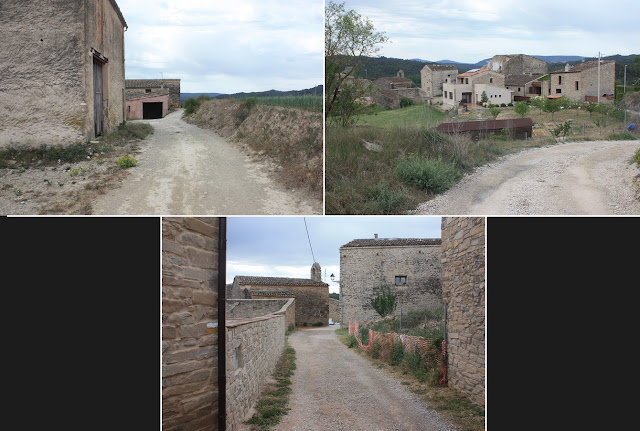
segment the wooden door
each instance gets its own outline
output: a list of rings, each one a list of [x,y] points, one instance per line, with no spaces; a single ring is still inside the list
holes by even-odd
[[[93,63],[93,70],[94,114],[94,131],[96,137],[102,135],[102,120],[103,116],[102,109],[103,104],[102,101],[102,87],[103,89],[102,80],[102,64],[94,58]]]

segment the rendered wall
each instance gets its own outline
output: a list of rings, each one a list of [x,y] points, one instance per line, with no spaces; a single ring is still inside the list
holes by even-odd
[[[168,112],[168,95],[163,95],[165,96],[160,96],[144,98],[126,101],[126,119],[143,119],[143,103],[162,102],[162,117],[166,116]]]
[[[8,144],[38,146],[42,144],[66,146],[94,138],[93,115],[93,48],[109,59],[103,73],[105,89],[103,97],[104,132],[113,131],[124,119],[124,27],[110,0],[54,0],[43,2],[24,0],[10,0],[0,4],[0,113],[0,145]]]
[[[219,219],[215,218],[163,218],[162,225],[162,426],[164,431],[189,430],[193,431],[218,429],[218,387],[217,366],[218,338],[217,333],[207,333],[207,323],[217,321],[217,296]]]
[[[483,217],[468,218],[462,217],[442,217],[442,295],[446,303],[447,317],[446,321],[448,358],[448,378],[449,386],[462,392],[478,405],[485,405],[485,237],[485,222]]]
[[[83,0],[73,0],[41,2],[10,0],[0,3],[0,145],[13,144],[36,146],[43,144],[58,144],[67,145],[84,140],[86,127],[89,120],[88,111],[82,104],[92,102],[85,97],[83,83],[84,27]]]

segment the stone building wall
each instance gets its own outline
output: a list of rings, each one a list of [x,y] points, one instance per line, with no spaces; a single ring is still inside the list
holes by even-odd
[[[546,74],[548,70],[548,66],[546,61],[524,54],[517,54],[513,55],[495,55],[487,64],[487,69],[505,74],[506,75],[517,75],[530,74],[535,75]]]
[[[597,61],[576,65],[567,72],[561,71],[550,73],[550,79],[543,82],[542,95],[565,96],[571,100],[577,102],[585,102],[585,95],[597,99],[598,93],[598,72]],[[613,94],[615,90],[615,61],[602,61],[600,68],[600,97],[604,94]],[[601,97],[601,102],[606,102],[605,98]],[[576,90],[576,81],[579,87]],[[588,67],[590,64],[594,67]],[[560,89],[560,93],[556,92]]]
[[[449,386],[462,392],[477,404],[485,406],[485,219],[481,217],[468,218],[460,217],[442,217],[442,294],[445,302],[447,315],[446,324],[448,346],[448,378]]]
[[[334,323],[339,322],[340,322],[340,303],[339,299],[329,298],[329,318],[331,318]]]
[[[295,298],[295,322],[297,326],[317,324],[319,322],[325,326],[328,325],[329,311],[329,298],[328,285],[324,284],[316,286],[277,286],[276,291],[280,297],[291,297]],[[274,286],[254,285],[244,285],[250,292],[251,298],[273,298]]]
[[[441,278],[440,239],[430,239],[431,245],[401,245],[341,246],[340,251],[340,299],[343,310],[344,323],[357,320],[368,320],[380,317],[372,307],[370,301],[381,293],[381,286],[389,286],[399,302],[395,313],[403,311],[440,308],[442,303]],[[395,286],[395,276],[406,276],[406,285]]]
[[[180,79],[127,79],[125,83],[127,93],[132,95],[143,94],[148,90],[167,89],[169,90],[169,103],[174,107],[178,107],[180,104]]]
[[[163,218],[162,224],[162,427],[164,431],[190,430],[194,431],[217,429],[218,417],[218,393],[217,364],[218,340],[217,333],[207,333],[207,323],[217,321],[217,291],[219,218]]]
[[[113,0],[59,0],[44,2],[14,0],[9,2],[2,2],[0,10],[0,96],[0,145],[8,144],[38,146],[42,144],[66,146],[78,142],[84,142],[94,138],[93,103],[93,49],[109,60],[103,68],[103,128],[105,132],[113,131],[124,119],[124,26],[120,10]]]
[[[455,68],[442,67],[442,65],[427,65],[422,68],[421,73],[421,86],[423,91],[431,98],[442,94],[443,90],[443,83],[455,83],[458,70]]]
[[[269,315],[250,319],[228,319],[226,323],[227,387],[227,431],[236,431],[243,421],[249,419],[248,415],[258,400],[267,380],[273,373],[277,362],[284,350],[285,344],[285,315]]]

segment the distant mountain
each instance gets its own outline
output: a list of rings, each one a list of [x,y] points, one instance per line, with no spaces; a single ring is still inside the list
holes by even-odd
[[[586,58],[581,56],[565,55],[548,56],[534,55],[530,55],[532,56],[545,61],[550,64],[557,63],[565,63],[569,62],[580,61]],[[491,58],[484,59],[472,64],[470,63],[465,63],[452,60],[440,60],[435,62],[416,58],[411,60],[427,63],[450,64],[467,66],[470,65],[474,66],[474,68],[483,66],[489,62]]]
[[[191,98],[195,98],[201,95],[207,95],[210,97],[216,97],[222,94],[223,93],[186,93],[182,92],[180,95],[180,99],[181,105],[186,99]]]
[[[229,98],[263,97],[284,96],[318,95],[323,95],[323,85],[319,85],[312,88],[301,90],[283,91],[275,90],[271,90],[259,92],[251,92],[247,93],[243,92],[232,94],[222,94],[216,97],[220,99]]]

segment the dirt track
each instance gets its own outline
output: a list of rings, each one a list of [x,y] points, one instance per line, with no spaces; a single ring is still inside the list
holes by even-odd
[[[93,207],[93,214],[147,214],[151,215],[212,214],[220,215],[247,214],[322,214],[322,203],[309,200],[299,194],[286,190],[269,177],[269,171],[274,168],[265,163],[252,160],[250,155],[242,153],[238,148],[211,131],[202,129],[181,120],[182,108],[162,119],[144,120],[153,125],[155,132],[140,144],[141,153],[135,156],[139,163],[118,188],[98,198]]]
[[[587,142],[574,142],[529,150],[505,157],[496,163],[481,167],[444,194],[418,206],[414,214],[463,215],[584,215],[640,214],[640,203],[635,199],[632,181],[639,169],[629,161],[640,145],[640,141],[591,141]]]
[[[457,429],[436,412],[427,408],[399,382],[373,366],[367,359],[359,356],[341,343],[335,333],[336,326],[297,331],[289,337],[289,343],[296,351],[296,365],[289,405],[291,409],[275,429],[280,431],[289,430],[332,430],[339,431],[366,430],[370,431],[411,430],[432,431]]]

